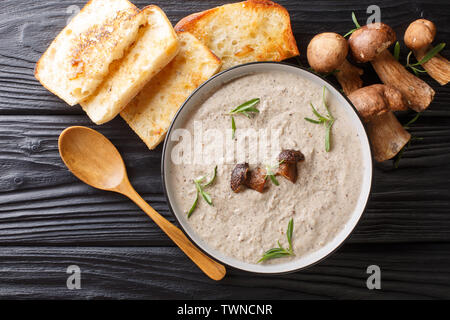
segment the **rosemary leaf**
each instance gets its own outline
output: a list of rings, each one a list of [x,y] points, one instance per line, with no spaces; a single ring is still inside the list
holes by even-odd
[[[316,124],[320,124],[324,121],[314,120],[310,118],[305,117],[304,119],[309,122]]]
[[[346,33],[343,37],[345,38],[350,35],[358,29],[356,28],[353,29]]]
[[[260,99],[258,98],[254,98],[240,105],[231,111],[230,114],[234,114],[239,113],[245,111],[249,110],[248,109],[253,107],[260,102]]]
[[[231,115],[232,130],[232,139],[236,138],[235,137],[236,126],[234,117],[232,116]]]
[[[210,205],[214,204],[212,202],[211,196],[209,194],[202,190],[202,196],[206,202]]]
[[[215,180],[217,173],[217,165],[216,165],[213,171],[213,174],[211,178],[207,183],[202,186],[205,187],[206,187],[212,184]]]
[[[330,138],[331,140],[331,130],[333,123],[334,125],[334,120],[332,120],[328,122],[326,126],[325,146],[326,153],[327,152],[329,152],[331,147]]]
[[[272,182],[273,183],[277,186],[279,186],[279,182],[278,181],[274,175],[269,175],[270,178]]]
[[[400,43],[397,41],[394,47],[394,57],[397,61],[399,60],[400,50]]]
[[[277,251],[268,253],[264,253],[263,257],[256,263],[258,263],[271,259],[279,258],[282,257],[291,255],[288,251],[277,248],[279,250]]]
[[[312,108],[312,110],[314,114],[321,122],[321,123],[326,122],[330,120],[320,114],[315,108],[313,104],[311,102],[310,104]]]
[[[292,246],[292,238],[294,223],[292,218],[291,218],[288,224],[287,234],[287,238],[289,245],[289,251],[291,252],[293,251]]]
[[[441,43],[434,47],[430,50],[428,52],[420,61],[413,65],[421,65],[427,62],[442,50],[443,50],[446,44],[445,43]]]
[[[187,214],[187,218],[191,218],[190,217],[195,210],[198,202],[199,194],[197,190],[196,195],[196,197],[192,206],[188,212]]]
[[[357,29],[361,27],[357,20],[356,16],[354,12],[352,12],[352,19]]]
[[[418,117],[419,118],[421,114],[420,112],[417,112],[415,116],[409,121],[404,125],[402,126],[406,129],[409,129],[409,126],[417,121]]]

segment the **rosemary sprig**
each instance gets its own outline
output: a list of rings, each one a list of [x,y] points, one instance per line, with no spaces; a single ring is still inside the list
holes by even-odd
[[[212,177],[211,177],[209,181],[204,184],[201,183],[205,180],[205,176],[202,176],[196,179],[193,179],[194,184],[196,188],[196,197],[192,206],[188,212],[187,211],[187,215],[188,219],[192,215],[196,208],[198,203],[199,195],[201,195],[206,202],[210,205],[212,206],[213,204],[211,196],[205,191],[204,192],[204,188],[210,186],[215,180],[217,173],[217,166],[215,166]]]
[[[288,226],[286,234],[289,246],[287,249],[282,246],[279,241],[277,242],[278,246],[278,247],[267,250],[263,255],[261,259],[259,259],[257,263],[258,263],[271,259],[294,255],[293,250],[292,241],[292,237],[294,225],[293,218],[291,218],[288,224]]]
[[[327,116],[324,116],[319,113],[316,109],[312,103],[310,103],[312,110],[313,114],[317,117],[317,119],[313,119],[306,117],[304,119],[309,122],[316,124],[321,124],[325,125],[326,129],[325,140],[325,148],[326,152],[329,152],[331,148],[331,130],[334,123],[336,119],[332,116],[325,98],[325,92],[326,88],[324,85],[323,89],[322,102],[324,106],[327,111]]]
[[[354,23],[356,28],[353,29],[348,32],[343,36],[344,38],[350,35],[355,31],[361,27],[358,21],[357,20],[356,16],[354,12],[352,12],[352,17],[353,23]]]
[[[238,106],[232,110],[228,113],[231,117],[232,129],[232,138],[234,139],[235,135],[236,127],[234,116],[234,115],[238,114],[242,114],[246,116],[247,118],[251,118],[251,114],[258,113],[259,113],[259,110],[254,106],[256,105],[260,102],[260,98],[254,98]]]
[[[441,43],[429,50],[425,56],[417,62],[412,64],[410,62],[410,58],[412,54],[412,51],[408,52],[407,59],[405,67],[409,68],[413,71],[416,76],[419,76],[420,73],[426,73],[427,71],[417,67],[422,65],[427,62],[436,55],[442,50],[443,50],[446,45],[445,43]]]

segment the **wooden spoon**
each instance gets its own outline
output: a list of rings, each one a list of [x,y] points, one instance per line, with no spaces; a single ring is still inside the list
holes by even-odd
[[[195,246],[191,242],[180,229],[175,226],[163,217],[142,199],[130,184],[122,157],[116,148],[108,139],[98,132],[90,128],[79,126],[66,128],[61,134],[58,143],[60,155],[64,163],[74,175],[87,184],[93,187],[104,190],[117,192],[126,196],[136,203],[179,247],[205,274],[214,280],[220,280],[226,275],[226,270],[224,266],[213,260],[206,255]]]

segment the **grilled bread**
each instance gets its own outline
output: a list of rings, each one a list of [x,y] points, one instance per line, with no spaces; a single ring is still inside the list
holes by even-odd
[[[110,64],[123,56],[124,52],[136,39],[140,25],[144,23],[144,17],[138,14],[139,10],[127,0],[91,0],[71,21],[58,35],[37,63],[34,76],[40,81],[42,85],[65,101],[70,105],[74,105],[91,95],[100,84],[108,73]]]
[[[178,35],[180,42],[180,52],[157,76],[152,79],[121,113],[121,116],[146,144],[149,149],[153,149],[163,140],[171,122],[175,114],[185,100],[201,83],[205,81],[217,72],[221,66],[220,60],[205,46],[200,41],[190,34],[186,32],[179,32]]]
[[[140,28],[136,41],[126,52],[123,58],[112,63],[109,69],[109,73],[105,79],[93,94],[92,96],[80,103],[84,110],[94,123],[99,124],[104,123],[114,118],[135,96],[147,83],[152,78],[174,58],[178,52],[179,46],[177,36],[170,22],[164,13],[159,7],[151,5],[143,9],[140,15],[145,16],[146,24]]]
[[[226,69],[239,64],[256,61],[280,61],[295,56],[299,54],[295,39],[292,32],[289,14],[285,8],[273,2],[265,0],[250,0],[242,2],[229,4],[190,15],[179,21],[175,27],[175,31],[188,31],[200,40],[222,60],[222,70]]]

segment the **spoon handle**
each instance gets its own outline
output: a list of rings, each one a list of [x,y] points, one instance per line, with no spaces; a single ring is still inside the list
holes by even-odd
[[[175,242],[182,251],[210,278],[217,281],[222,279],[226,275],[226,270],[224,266],[210,258],[196,247],[192,243],[179,228],[174,225],[162,216],[149,205],[134,189],[128,182],[126,188],[120,188],[119,192],[130,198],[134,202],[165,232],[171,240]]]

